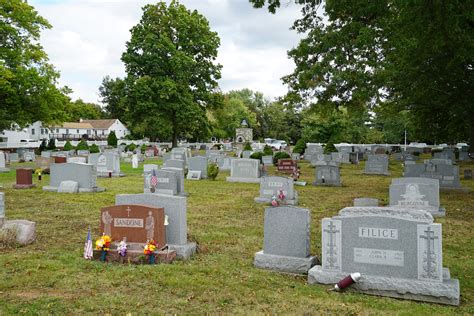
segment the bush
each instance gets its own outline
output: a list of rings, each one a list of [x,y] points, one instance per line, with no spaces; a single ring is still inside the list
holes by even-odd
[[[249,158],[254,159],[256,159],[262,161],[262,156],[265,154],[262,152],[255,152],[251,154]]]
[[[90,153],[99,153],[100,151],[99,147],[95,144],[92,144],[89,149]]]
[[[273,150],[270,146],[266,145],[265,146],[263,150],[263,155],[266,156],[273,156]]]
[[[253,150],[250,143],[248,142],[247,142],[244,147],[243,150],[246,151],[251,151]]]
[[[284,159],[291,158],[291,156],[286,152],[278,152],[274,155],[273,160],[274,165],[276,165],[278,164],[278,160],[280,159]]]
[[[127,151],[133,151],[131,152],[135,151],[135,150],[137,146],[133,143],[130,144],[125,147],[126,152]]]
[[[54,150],[56,149],[55,140],[54,138],[51,138],[48,143],[47,148],[49,150]]]
[[[433,149],[432,148],[431,153],[433,157],[435,153],[441,153],[442,151],[442,149]]]
[[[85,140],[81,140],[76,147],[76,150],[88,150],[89,148],[89,147],[86,141]]]
[[[69,151],[74,149],[74,148],[70,142],[71,141],[66,141],[66,142],[63,149],[65,150],[63,151]]]
[[[146,152],[147,148],[148,147],[144,144],[142,144],[142,146],[140,148],[142,154],[144,154]]]
[[[47,143],[46,139],[43,139],[39,147],[39,151],[41,152],[46,150],[47,148]]]
[[[116,135],[114,131],[111,131],[108,136],[107,139],[107,143],[108,145],[113,147],[117,147],[117,139]]]
[[[333,143],[330,143],[330,142],[326,144],[324,148],[324,154],[328,154],[332,152],[337,152],[337,150]]]
[[[219,168],[217,164],[212,162],[213,163],[208,164],[207,171],[207,175],[209,179],[214,180],[215,180],[219,172]]]
[[[303,139],[299,139],[296,143],[293,149],[293,153],[297,153],[301,155],[303,154],[306,148],[306,143]]]

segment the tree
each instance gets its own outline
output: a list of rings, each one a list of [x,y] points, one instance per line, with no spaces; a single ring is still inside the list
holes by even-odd
[[[113,147],[117,147],[117,143],[118,141],[116,136],[115,131],[110,131],[110,132],[107,138],[107,143],[108,145]]]
[[[303,17],[295,22],[293,28],[305,35],[297,47],[289,51],[289,56],[295,61],[296,67],[293,73],[283,79],[291,88],[286,98],[299,105],[310,104],[314,107],[330,107],[337,108],[342,105],[350,111],[359,111],[363,108],[374,111],[381,106],[391,106],[393,117],[404,111],[413,123],[415,139],[436,142],[450,142],[470,138],[470,143],[474,144],[474,106],[472,102],[474,95],[472,56],[474,50],[472,13],[474,8],[474,1],[414,1],[388,0],[372,1],[326,0],[324,9],[328,22],[324,24],[317,11],[322,0],[295,0],[302,8]],[[269,11],[274,13],[280,5],[280,0],[249,0],[256,7],[262,7],[267,3]],[[470,151],[474,153],[474,145]]]
[[[66,108],[67,116],[67,121],[77,122],[81,119],[99,119],[103,118],[105,114],[102,110],[99,105],[91,103],[87,103],[80,99],[69,103]]]
[[[66,142],[63,148],[64,151],[69,151],[74,149],[74,148],[70,142],[71,141],[66,141]]]
[[[64,107],[68,100],[64,93],[55,86],[59,75],[48,61],[48,58],[39,43],[40,34],[41,30],[51,28],[47,20],[40,16],[26,1],[18,0],[0,0],[0,130],[10,127],[13,122],[22,126],[40,120],[45,123],[51,123],[60,122],[64,117]]]
[[[203,137],[209,134],[209,124],[206,114],[207,109],[219,104],[218,83],[221,66],[215,63],[220,42],[217,33],[211,31],[207,20],[196,11],[190,11],[184,6],[173,0],[168,6],[163,2],[153,5],[146,5],[143,9],[143,15],[140,22],[131,29],[131,39],[126,44],[126,49],[121,58],[125,64],[127,75],[125,79],[126,90],[127,120],[132,126],[136,125],[139,132],[153,137],[170,138],[175,147],[179,137]]]
[[[77,150],[88,150],[89,148],[88,144],[86,143],[88,142],[83,139],[77,144],[76,149]]]
[[[54,150],[56,149],[55,140],[54,138],[50,138],[48,142],[47,149],[50,150]]]
[[[106,104],[105,110],[108,117],[120,119],[121,121],[125,121],[125,115],[127,107],[126,104],[126,87],[125,80],[120,78],[113,79],[106,75],[103,80],[101,85],[99,89],[99,94],[101,98],[101,102]]]

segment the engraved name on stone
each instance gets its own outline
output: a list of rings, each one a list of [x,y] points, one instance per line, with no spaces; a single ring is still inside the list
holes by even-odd
[[[117,227],[123,227],[140,228],[144,227],[143,220],[144,219],[130,218],[114,218],[114,226]]]
[[[381,228],[359,227],[359,237],[368,238],[390,239],[398,239],[398,230],[396,229]]]
[[[274,191],[272,190],[263,190],[264,195],[273,195],[274,193]]]
[[[268,182],[268,186],[271,187],[281,187],[284,185],[280,182]]]
[[[169,178],[159,178],[156,180],[160,183],[169,183]]]
[[[354,262],[372,264],[404,267],[404,252],[402,251],[387,250],[381,249],[359,248],[354,248]]]

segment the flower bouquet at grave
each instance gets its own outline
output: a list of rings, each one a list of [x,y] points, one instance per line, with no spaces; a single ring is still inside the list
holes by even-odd
[[[148,241],[144,248],[144,254],[148,256],[149,265],[150,264],[154,264],[155,262],[155,255],[154,251],[156,250],[156,242],[152,239]]]
[[[104,262],[105,262],[107,254],[108,250],[109,252],[111,241],[111,237],[107,235],[103,234],[103,236],[97,240],[96,241],[96,249],[101,251],[101,256],[100,260]]]
[[[123,240],[118,244],[117,249],[118,254],[122,257],[125,257],[127,253],[127,244],[125,240]]]
[[[284,201],[286,197],[283,191],[284,190],[279,190],[278,196],[277,197],[280,202],[283,202]]]

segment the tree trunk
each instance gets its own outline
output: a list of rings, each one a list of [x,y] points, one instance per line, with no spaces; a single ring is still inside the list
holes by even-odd
[[[470,157],[473,158],[474,158],[474,116],[473,114],[471,114],[470,131],[469,148]]]

